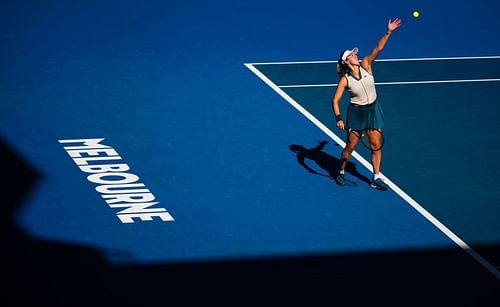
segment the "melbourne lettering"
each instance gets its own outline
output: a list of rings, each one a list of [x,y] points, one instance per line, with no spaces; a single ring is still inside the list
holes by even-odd
[[[122,223],[133,223],[137,221],[151,221],[157,219],[164,221],[175,221],[171,215],[165,208],[157,206],[159,203],[153,194],[140,179],[137,175],[132,173],[128,164],[124,163],[121,157],[116,150],[109,146],[102,143],[105,138],[93,138],[91,139],[75,139],[59,140],[59,143],[64,144],[64,148],[82,172],[87,173],[87,180],[97,185],[95,189],[101,196],[109,207],[117,210],[115,213]]]

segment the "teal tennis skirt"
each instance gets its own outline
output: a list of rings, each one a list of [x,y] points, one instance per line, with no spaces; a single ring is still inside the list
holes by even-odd
[[[375,129],[382,129],[384,125],[384,117],[382,109],[379,103],[375,102],[367,105],[358,105],[350,103],[348,106],[346,124],[348,129],[356,130]]]

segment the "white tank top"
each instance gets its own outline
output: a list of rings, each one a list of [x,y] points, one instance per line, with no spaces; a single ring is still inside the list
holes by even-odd
[[[375,102],[377,97],[374,78],[370,73],[361,66],[359,72],[361,77],[358,79],[349,73],[345,74],[348,84],[347,89],[350,95],[350,103],[360,105],[366,105]]]

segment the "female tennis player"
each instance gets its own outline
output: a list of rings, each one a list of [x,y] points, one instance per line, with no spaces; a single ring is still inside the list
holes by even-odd
[[[360,62],[357,55],[358,48],[343,51],[340,55],[337,66],[337,71],[339,75],[339,81],[332,100],[332,105],[338,129],[347,130],[347,138],[346,145],[341,155],[341,161],[339,170],[335,179],[337,184],[342,186],[345,185],[344,174],[344,170],[348,160],[355,148],[361,133],[366,133],[368,137],[371,148],[371,162],[373,169],[373,177],[369,186],[382,190],[387,190],[387,185],[380,176],[380,168],[382,155],[380,150],[381,134],[384,123],[383,113],[380,105],[377,101],[377,97],[372,69],[372,63],[383,49],[387,42],[392,32],[401,25],[401,21],[398,17],[394,20],[389,20],[387,30],[377,43],[373,50],[366,56]],[[350,100],[345,123],[342,117],[339,106],[340,99],[346,89],[350,95]]]

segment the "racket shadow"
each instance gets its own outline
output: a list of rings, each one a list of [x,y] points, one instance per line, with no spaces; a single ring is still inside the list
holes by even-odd
[[[333,156],[324,151],[323,150],[328,141],[319,141],[318,145],[311,148],[307,148],[302,145],[293,144],[289,145],[289,149],[296,154],[297,162],[310,173],[328,178],[334,180],[340,167],[340,159]],[[348,161],[345,170],[345,172],[365,183],[370,184],[370,179],[359,172],[355,163]],[[321,169],[313,168],[306,163],[306,159],[313,162]],[[323,172],[327,172],[326,176]]]

